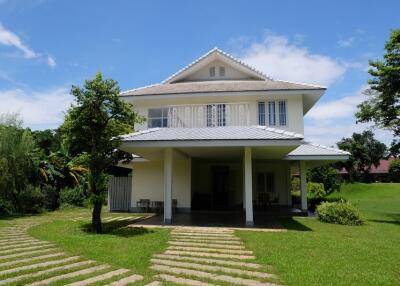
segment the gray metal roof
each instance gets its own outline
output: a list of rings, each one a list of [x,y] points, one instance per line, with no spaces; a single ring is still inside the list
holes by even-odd
[[[124,96],[136,96],[151,95],[174,94],[197,93],[226,92],[264,91],[295,90],[325,90],[324,87],[282,81],[268,80],[218,80],[214,81],[209,81],[187,82],[157,84],[145,87],[135,89],[123,92],[119,95]]]
[[[129,134],[123,136],[122,140],[125,142],[152,141],[177,141],[200,140],[292,140],[290,139],[299,140],[303,139],[303,135],[278,129],[261,126],[226,126],[222,127],[217,127],[209,128],[211,127],[197,128],[153,128]]]
[[[351,153],[348,152],[333,148],[316,144],[308,142],[305,142],[287,155],[287,157],[302,156],[347,156]]]

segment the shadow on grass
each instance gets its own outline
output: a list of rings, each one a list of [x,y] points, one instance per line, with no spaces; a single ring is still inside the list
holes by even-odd
[[[130,220],[126,221],[118,221],[106,222],[102,222],[102,234],[109,234],[124,237],[131,237],[146,234],[155,232],[153,230],[142,227],[136,227],[132,226],[133,222],[137,222],[137,220]],[[94,233],[91,223],[87,223],[81,226],[81,228],[84,232],[92,234]]]
[[[281,218],[280,221],[283,226],[288,230],[301,231],[313,231],[312,229],[308,227],[296,220],[292,217],[287,217],[289,218]]]
[[[385,216],[389,219],[369,219],[368,221],[374,222],[377,223],[391,224],[400,226],[400,214],[398,213],[394,213],[390,214],[386,213],[383,215]]]

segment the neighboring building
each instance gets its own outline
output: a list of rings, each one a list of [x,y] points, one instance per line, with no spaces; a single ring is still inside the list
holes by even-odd
[[[370,181],[375,182],[387,182],[391,180],[391,178],[389,178],[389,170],[391,161],[395,158],[391,157],[387,159],[381,159],[378,166],[372,165],[370,170],[369,177]],[[339,172],[343,180],[350,180],[350,177],[346,169],[342,168]]]
[[[215,48],[168,78],[163,83],[122,92],[121,96],[125,101],[133,103],[136,111],[148,120],[134,127],[137,132],[124,136],[121,149],[135,155],[130,166],[133,170],[132,180],[131,211],[137,211],[137,201],[144,199],[163,203],[164,223],[171,223],[173,203],[179,211],[244,209],[246,216],[246,224],[253,225],[253,207],[266,203],[287,206],[291,206],[290,181],[290,165],[295,163],[300,165],[302,184],[302,209],[307,210],[307,202],[305,182],[306,167],[347,159],[349,153],[304,141],[304,116],[325,92],[325,87],[274,80],[220,50]]]

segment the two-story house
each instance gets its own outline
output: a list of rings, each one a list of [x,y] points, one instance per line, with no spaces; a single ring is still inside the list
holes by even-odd
[[[137,211],[136,202],[142,199],[146,199],[163,203],[164,223],[171,223],[173,203],[179,211],[210,210],[223,210],[236,209],[245,211],[246,225],[253,225],[253,208],[263,204],[291,205],[290,178],[291,164],[299,164],[301,181],[301,208],[307,210],[306,177],[306,167],[347,159],[348,153],[304,141],[304,116],[325,92],[325,87],[274,80],[219,49],[215,48],[168,78],[162,83],[126,91],[120,94],[123,99],[133,104],[138,113],[147,118],[144,123],[135,127],[136,132],[124,136],[121,149],[135,155],[131,165],[133,169],[131,199],[131,211]]]

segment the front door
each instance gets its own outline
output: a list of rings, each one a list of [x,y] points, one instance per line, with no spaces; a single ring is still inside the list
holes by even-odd
[[[226,210],[229,206],[229,166],[213,166],[212,169],[212,205],[213,209],[218,210]]]

